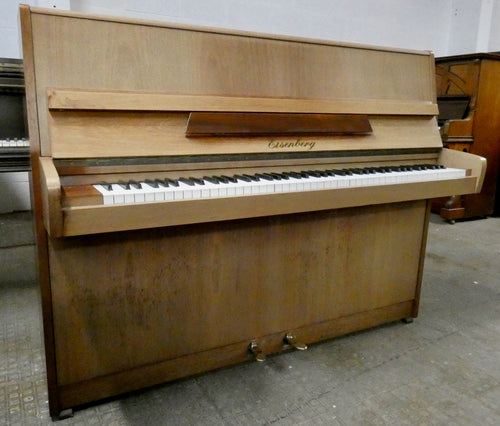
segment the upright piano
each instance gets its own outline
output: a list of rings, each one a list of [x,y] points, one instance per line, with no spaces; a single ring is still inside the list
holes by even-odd
[[[456,220],[500,214],[500,115],[500,53],[477,53],[436,58],[436,73],[437,97],[440,113],[438,118],[441,122],[441,136],[445,147],[486,157],[488,166],[481,193],[464,195],[458,194],[448,198],[433,200],[432,210],[440,213],[443,218],[451,222]]]
[[[144,387],[253,359],[263,362],[265,356],[385,323],[417,316],[431,198],[479,192],[485,172],[485,160],[479,156],[443,148],[438,128],[433,56],[428,52],[398,50],[335,42],[79,14],[21,6],[21,16],[31,144],[32,175],[50,407],[53,416],[67,414],[73,407]]]

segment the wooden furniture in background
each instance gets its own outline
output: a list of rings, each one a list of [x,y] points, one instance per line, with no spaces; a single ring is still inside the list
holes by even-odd
[[[440,118],[443,118],[441,133],[444,146],[456,150],[473,153],[485,157],[489,163],[482,190],[479,194],[456,195],[448,199],[436,200],[433,204],[433,210],[439,212],[443,218],[449,220],[496,215],[500,214],[498,203],[495,208],[495,200],[500,198],[499,169],[500,156],[500,54],[473,54],[436,58],[436,73],[438,102],[440,110]]]
[[[21,11],[31,145],[38,259],[43,311],[50,411],[54,417],[79,405],[151,385],[273,353],[369,327],[417,315],[430,205],[428,198],[479,191],[484,173],[484,159],[473,155],[443,149],[437,126],[433,58],[428,52],[402,51],[321,41],[83,15],[22,6]],[[201,199],[106,205],[93,183],[222,175],[432,163],[467,170],[459,179]],[[291,114],[298,114],[297,124],[290,122]],[[272,113],[278,122],[268,121]],[[190,115],[195,123],[187,127]]]

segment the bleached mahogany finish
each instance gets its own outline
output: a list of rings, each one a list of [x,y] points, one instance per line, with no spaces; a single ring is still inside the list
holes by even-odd
[[[255,342],[264,354],[292,349],[285,336],[291,334],[300,342],[310,343],[388,322],[417,315],[431,197],[479,191],[484,174],[485,162],[477,156],[443,150],[437,126],[432,54],[312,40],[83,15],[21,6],[21,13],[31,146],[33,190],[44,325],[50,411],[55,416],[65,409],[139,388],[251,359],[250,344]],[[107,206],[91,185],[102,181],[137,180],[376,166],[399,164],[440,164],[466,170],[463,177],[445,180],[301,192]],[[271,113],[281,122],[266,125]],[[195,124],[187,125],[191,113]]]

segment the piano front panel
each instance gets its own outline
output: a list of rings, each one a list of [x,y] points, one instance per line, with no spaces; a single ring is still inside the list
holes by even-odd
[[[154,364],[238,343],[244,346],[234,357],[240,360],[248,359],[246,347],[251,340],[295,329],[414,300],[426,205],[425,201],[403,203],[233,221],[50,240],[51,283],[59,386],[69,385],[131,369],[136,366]],[[189,361],[182,364],[189,369]]]

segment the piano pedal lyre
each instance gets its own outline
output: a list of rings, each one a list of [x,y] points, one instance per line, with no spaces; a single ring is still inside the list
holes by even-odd
[[[297,338],[294,334],[290,332],[286,334],[284,338],[284,342],[289,345],[298,350],[305,350],[307,349],[307,345],[297,340]]]
[[[265,361],[266,359],[266,355],[263,351],[262,349],[256,341],[252,341],[249,346],[248,349],[254,356],[256,361],[261,362]]]

